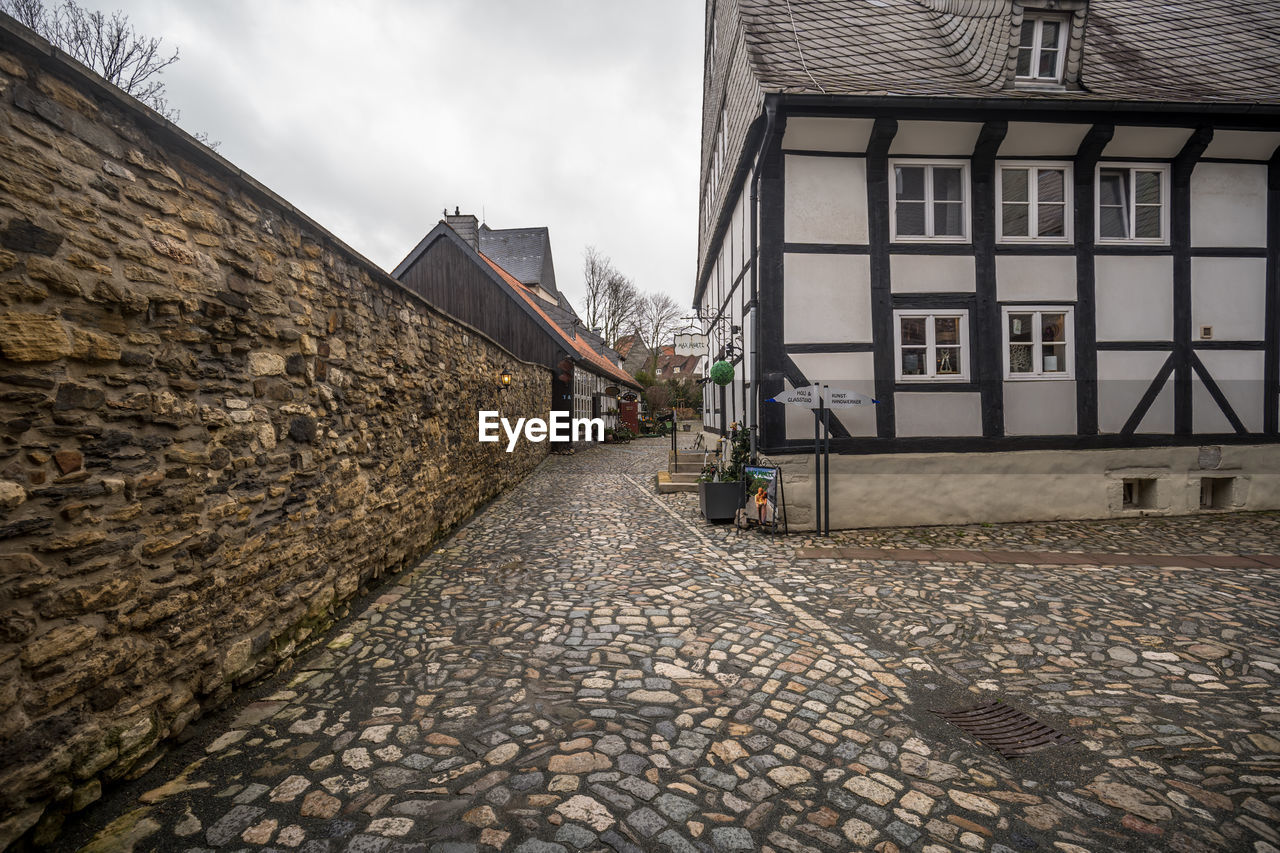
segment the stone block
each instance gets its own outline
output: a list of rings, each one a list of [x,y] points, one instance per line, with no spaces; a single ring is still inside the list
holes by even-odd
[[[0,232],[0,244],[9,249],[45,256],[53,256],[64,240],[63,236],[55,232],[42,228],[26,219],[15,218],[10,220]]]
[[[277,353],[261,351],[249,353],[249,369],[251,374],[255,376],[270,376],[281,375],[285,374],[286,364],[284,357]]]
[[[74,351],[71,336],[55,314],[41,314],[18,312],[7,312],[0,315],[0,354],[11,361],[30,362],[54,361],[71,355]]]

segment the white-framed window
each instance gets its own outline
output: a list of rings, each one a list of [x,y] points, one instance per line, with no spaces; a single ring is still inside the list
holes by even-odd
[[[1004,378],[1010,380],[1039,379],[1072,379],[1074,365],[1073,306],[1003,306]]]
[[[1056,163],[1014,162],[999,164],[997,171],[997,195],[1000,207],[997,218],[997,240],[1004,242],[1070,242],[1072,238],[1072,173],[1070,164]]]
[[[892,240],[901,242],[931,240],[957,242],[966,242],[969,236],[969,166],[967,161],[934,161],[901,160],[889,162],[892,185],[890,220]]]
[[[1169,166],[1160,164],[1099,164],[1097,171],[1096,183],[1097,211],[1097,240],[1102,241],[1119,241],[1163,244],[1168,242],[1169,224],[1168,186],[1169,180]]]
[[[1016,81],[1043,83],[1062,83],[1068,33],[1068,20],[1060,16],[1028,14],[1023,19],[1020,34],[1015,75]]]
[[[969,373],[968,310],[902,310],[894,311],[896,373],[899,381],[967,381]]]

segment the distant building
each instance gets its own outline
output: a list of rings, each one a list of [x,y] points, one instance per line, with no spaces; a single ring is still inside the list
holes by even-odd
[[[475,216],[455,214],[438,223],[394,270],[392,275],[444,312],[472,325],[520,358],[548,367],[551,375],[553,409],[568,412],[571,417],[603,418],[608,429],[618,426],[619,396],[629,390],[640,391],[639,385],[617,364],[617,354],[607,348],[599,337],[585,330],[569,302],[556,290],[547,228],[494,230],[478,223]],[[488,238],[492,249],[525,274],[526,282],[478,247]]]
[[[783,390],[822,381],[865,394],[879,403],[835,412],[831,518],[836,526],[1134,515],[1280,506],[1280,20],[1274,0],[1215,0],[1178,4],[1142,0],[870,0],[862,2],[708,0],[696,303],[707,324],[712,357],[736,360],[735,379],[724,394],[708,389],[704,410],[708,430],[738,419],[757,426],[760,449],[804,477],[815,420],[808,410],[767,401]],[[805,490],[791,489],[798,522],[805,518]]]

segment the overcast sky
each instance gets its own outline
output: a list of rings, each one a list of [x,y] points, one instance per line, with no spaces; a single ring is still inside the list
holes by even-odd
[[[703,4],[697,0],[387,0],[359,3],[330,0],[189,0],[84,0],[89,7],[125,10],[138,30],[181,50],[181,60],[164,71],[170,105],[181,110],[180,125],[222,142],[218,152],[388,271],[438,222],[445,207],[475,213],[495,228],[549,226],[558,284],[580,310],[582,249],[594,244],[644,291],[665,290],[684,308],[691,303],[695,264]]]

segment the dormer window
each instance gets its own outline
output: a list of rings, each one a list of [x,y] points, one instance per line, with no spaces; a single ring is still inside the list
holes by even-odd
[[[1022,21],[1016,67],[1016,78],[1017,82],[1057,84],[1062,84],[1066,52],[1067,20],[1059,16],[1037,15],[1027,14]]]

